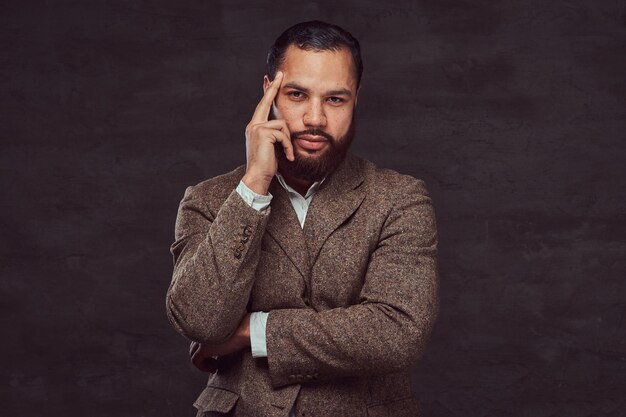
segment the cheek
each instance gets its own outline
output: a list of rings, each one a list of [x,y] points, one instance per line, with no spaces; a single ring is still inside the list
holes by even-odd
[[[352,118],[352,111],[349,109],[339,109],[331,115],[332,124],[338,132],[345,133],[349,128]]]
[[[298,122],[301,118],[297,106],[290,105],[286,105],[283,103],[277,102],[274,107],[274,113],[276,116],[278,118],[286,121],[289,127],[298,125]]]

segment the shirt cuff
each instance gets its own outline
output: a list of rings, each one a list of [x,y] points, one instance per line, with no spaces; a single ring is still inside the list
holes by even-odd
[[[248,187],[245,184],[241,179],[236,189],[238,193],[247,204],[258,211],[264,210],[269,206],[272,199],[272,194],[268,192],[268,195],[264,195],[258,194],[253,191]]]
[[[267,312],[253,312],[250,316],[250,334],[251,352],[253,357],[267,357],[266,334],[266,325],[269,313]]]

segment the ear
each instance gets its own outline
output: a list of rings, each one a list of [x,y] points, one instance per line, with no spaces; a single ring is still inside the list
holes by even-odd
[[[263,83],[263,93],[265,94],[266,91],[270,84],[269,76],[267,74],[264,76]]]

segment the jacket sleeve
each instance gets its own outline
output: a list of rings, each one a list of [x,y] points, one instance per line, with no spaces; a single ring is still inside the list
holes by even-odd
[[[204,195],[199,186],[187,188],[179,207],[175,230],[175,241],[170,248],[174,259],[173,279],[166,295],[166,307],[168,318],[177,331],[190,339],[204,343],[222,343],[234,332],[245,313],[259,259],[261,240],[271,207],[259,212],[246,203],[234,189],[216,212],[209,207],[210,195]]]
[[[405,186],[386,219],[377,246],[371,254],[358,304],[319,312],[309,309],[291,309],[271,310],[267,323],[267,347],[270,376],[274,387],[310,381],[355,376],[379,375],[408,369],[419,359],[430,336],[438,311],[438,280],[436,258],[437,234],[433,206],[422,181],[411,179]]]

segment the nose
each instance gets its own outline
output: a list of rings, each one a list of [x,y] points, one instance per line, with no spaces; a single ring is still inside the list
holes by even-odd
[[[305,113],[303,118],[303,122],[305,126],[316,127],[322,127],[326,126],[326,117],[322,103],[318,100],[310,100],[309,102],[310,104]]]

